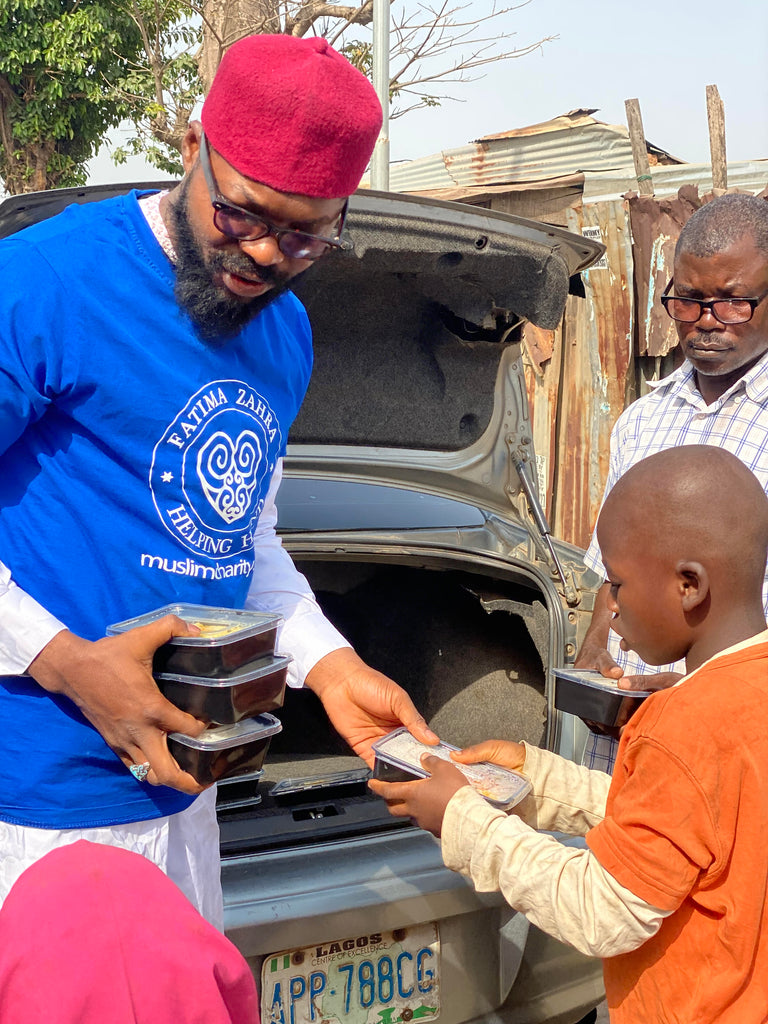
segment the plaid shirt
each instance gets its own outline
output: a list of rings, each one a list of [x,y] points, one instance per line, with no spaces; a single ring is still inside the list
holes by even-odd
[[[611,434],[609,473],[604,497],[629,468],[646,457],[666,449],[683,445],[713,445],[731,452],[748,466],[768,493],[768,353],[711,405],[706,404],[696,385],[693,367],[687,361],[669,376],[658,382],[649,382],[650,393],[629,406],[618,419]],[[649,668],[634,652],[625,652],[620,649],[618,635],[610,630],[607,649],[627,675],[674,671],[685,673],[685,662]],[[584,755],[584,764],[610,772],[615,762],[617,741],[590,733]],[[584,560],[588,566],[604,576],[599,546],[594,532]],[[766,613],[768,617],[768,569],[763,592]]]

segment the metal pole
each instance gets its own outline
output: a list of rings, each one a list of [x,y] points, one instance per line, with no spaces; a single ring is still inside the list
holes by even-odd
[[[373,83],[381,104],[383,112],[382,128],[374,149],[371,164],[371,187],[378,190],[388,191],[389,187],[389,64],[390,36],[390,0],[373,0]]]

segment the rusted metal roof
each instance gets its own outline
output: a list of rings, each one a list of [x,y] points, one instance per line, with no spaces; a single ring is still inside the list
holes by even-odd
[[[400,164],[393,164],[390,169],[390,188],[394,191],[419,192],[457,188],[470,189],[506,184],[527,184],[562,178],[583,172],[613,170],[633,166],[631,147],[626,126],[608,124],[595,120],[587,110],[576,110],[539,124],[483,137],[467,145]],[[677,159],[657,147],[649,147],[658,159],[673,160]]]
[[[491,185],[479,185],[475,187],[453,187],[430,189],[418,193],[419,196],[447,201],[464,202],[470,200],[474,203],[480,203],[495,196],[508,195],[512,193],[535,193],[554,188],[571,189],[581,197],[584,183],[584,176],[581,172],[560,178],[534,182],[510,183]]]

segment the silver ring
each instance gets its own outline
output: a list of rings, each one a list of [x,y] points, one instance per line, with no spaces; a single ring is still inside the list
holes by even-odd
[[[143,762],[145,763],[138,764],[134,763],[129,766],[129,770],[134,777],[138,781],[142,782],[146,780],[150,770],[150,762]]]

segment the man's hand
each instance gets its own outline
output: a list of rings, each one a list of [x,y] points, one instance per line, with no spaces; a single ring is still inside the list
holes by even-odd
[[[655,674],[622,676],[618,682],[619,688],[629,690],[649,690],[653,691],[665,689],[670,687],[683,678],[683,674],[672,672],[664,672]]]
[[[436,836],[440,837],[446,806],[457,791],[470,784],[460,770],[441,758],[425,754],[421,760],[422,766],[431,773],[428,779],[403,783],[386,783],[376,780],[369,780],[369,789],[386,800],[391,814],[395,816],[409,817],[422,828]]]
[[[649,675],[639,675],[623,676],[619,678],[617,684],[620,689],[628,691],[627,696],[631,697],[632,691],[654,691],[668,688],[684,677],[680,673],[665,672]],[[623,702],[618,714],[616,726],[607,726],[584,719],[591,731],[619,739],[623,729],[636,708],[636,703],[629,700]]]
[[[575,660],[574,668],[599,671],[605,677],[617,679],[622,676],[622,671],[608,651],[607,647],[610,625],[613,614],[608,606],[611,585],[604,582],[597,594],[591,620],[581,647]]]
[[[204,723],[181,711],[162,696],[152,676],[152,660],[155,650],[174,636],[196,635],[197,630],[176,617],[170,615],[116,636],[89,642],[67,631],[58,633],[30,664],[27,673],[49,692],[68,697],[97,730],[126,766],[148,762],[151,766],[147,781],[155,785],[166,785],[191,795],[204,790],[187,772],[182,772],[167,749],[166,734],[175,731],[196,737],[204,728]]]
[[[370,667],[350,648],[342,648],[328,654],[317,663],[307,675],[306,684],[319,697],[332,724],[357,754],[371,767],[374,760],[372,743],[403,724],[420,741],[433,745],[438,742],[438,737],[429,728],[406,692],[392,680]]]

